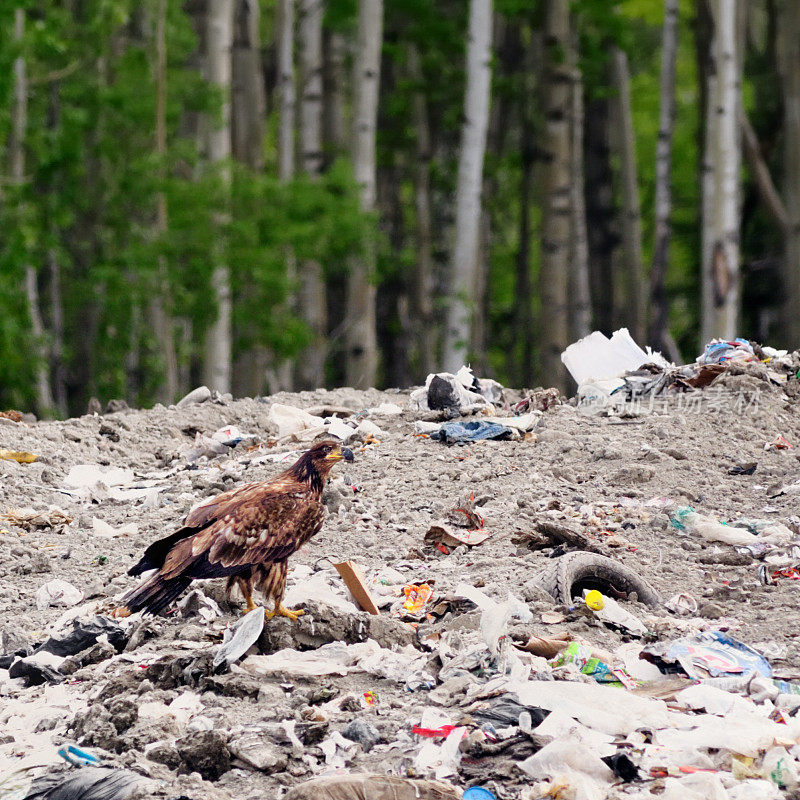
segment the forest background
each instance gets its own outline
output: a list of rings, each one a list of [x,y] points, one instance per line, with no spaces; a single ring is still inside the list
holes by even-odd
[[[596,328],[608,333],[620,326],[677,361],[692,360],[707,338],[741,336],[792,349],[800,346],[800,7],[796,0],[67,0],[0,1],[0,405],[57,417],[85,412],[89,398],[123,398],[133,405],[172,402],[199,383],[240,396],[335,385],[405,386],[422,381],[427,373],[471,363],[476,373],[519,386],[570,386],[558,356],[567,344]]]

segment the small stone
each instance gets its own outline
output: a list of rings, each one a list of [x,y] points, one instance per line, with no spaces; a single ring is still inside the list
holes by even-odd
[[[189,772],[198,772],[204,779],[214,781],[230,769],[230,756],[227,746],[225,737],[217,731],[204,731],[190,734],[177,740],[176,746],[182,761],[182,766]]]
[[[8,622],[0,632],[0,654],[8,654],[27,649],[30,644],[30,639],[25,631],[18,625],[12,622]]]
[[[98,398],[92,396],[89,401],[87,407],[87,415],[98,415],[102,413],[102,407],[100,402]]]
[[[342,735],[346,738],[360,744],[365,753],[370,751],[374,746],[380,742],[381,738],[380,734],[374,726],[365,720],[357,718],[351,721],[342,731]]]
[[[125,400],[119,399],[112,399],[107,402],[105,413],[107,414],[114,413],[126,410],[129,410],[129,405]]]
[[[703,605],[699,610],[699,615],[708,619],[719,619],[725,616],[725,611],[723,607],[716,603],[711,602]]]
[[[196,388],[183,397],[176,405],[177,408],[182,408],[197,403],[202,403],[208,401],[211,397],[211,392],[209,388],[203,385]]]
[[[127,698],[115,698],[109,703],[108,708],[112,722],[119,733],[123,732],[132,726],[138,720],[138,706],[134,701]]]
[[[152,746],[145,749],[145,757],[154,762],[162,764],[173,770],[177,770],[180,766],[182,762],[181,757],[175,745],[170,742],[157,742]]]
[[[199,625],[189,624],[181,628],[178,634],[178,638],[182,640],[197,642],[203,641],[205,636],[205,632]]]
[[[288,756],[284,748],[264,738],[259,732],[249,731],[231,740],[228,746],[229,751],[233,756],[254,769],[270,774],[285,770],[288,762]]]

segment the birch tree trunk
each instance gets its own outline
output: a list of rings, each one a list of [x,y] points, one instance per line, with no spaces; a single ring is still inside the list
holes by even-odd
[[[371,211],[375,208],[376,190],[376,131],[383,21],[383,0],[359,0],[358,41],[355,55],[353,141],[353,162],[355,177],[361,191],[361,206],[364,211]],[[376,323],[376,288],[373,281],[376,255],[371,245],[364,257],[353,261],[350,266],[346,290],[345,374],[348,385],[358,388],[367,388],[375,384],[378,362]]]
[[[33,265],[27,264],[25,268],[25,292],[31,329],[33,353],[35,359],[36,393],[37,412],[40,416],[52,413],[54,404],[50,383],[50,373],[44,328],[39,307],[39,295],[37,281],[37,271]],[[25,58],[21,55],[13,62],[13,100],[10,137],[8,145],[11,179],[15,186],[21,186],[25,180],[25,157],[24,146],[27,124],[27,98],[28,88]],[[16,8],[14,19],[14,40],[18,43],[23,41],[25,30],[25,12],[23,8]]]
[[[219,164],[228,160],[231,154],[230,108],[231,86],[231,56],[234,0],[208,0],[206,38],[207,62],[207,77],[210,83],[219,88],[222,94],[222,124],[209,124],[207,135],[207,156],[210,164]],[[230,275],[224,252],[219,247],[213,255],[215,264],[212,279],[212,290],[217,310],[216,318],[206,333],[204,373],[204,381],[210,389],[225,393],[230,391],[231,381],[232,333]],[[223,166],[220,171],[224,181],[230,184],[230,170]],[[226,209],[220,211],[220,219],[224,220],[230,212]]]
[[[288,182],[293,177],[295,169],[295,143],[294,139],[295,119],[295,97],[296,91],[294,65],[294,0],[278,0],[276,15],[276,32],[278,83],[279,126],[278,135],[278,175],[281,182]]]
[[[780,345],[792,349],[800,346],[800,247],[800,5],[794,0],[783,0],[779,17],[779,55],[783,88],[784,122],[784,201],[788,225],[786,235],[783,270],[784,290],[784,302],[782,310],[782,330],[785,338]]]
[[[170,295],[166,260],[160,255],[156,271],[155,281],[149,306],[150,320],[160,355],[163,360],[164,380],[157,389],[156,396],[161,403],[168,404],[176,402],[178,393],[178,370],[172,318],[164,305]],[[154,79],[156,91],[155,130],[155,149],[160,174],[163,179],[166,155],[166,104],[167,82],[166,25],[167,0],[158,0],[155,33],[155,60]],[[167,203],[163,192],[159,192],[157,199],[155,237],[162,237],[168,229]]]
[[[234,5],[232,51],[231,132],[231,148],[233,158],[257,173],[264,169],[263,143],[266,111],[266,98],[260,48],[260,9],[258,0],[235,0]],[[270,354],[266,346],[259,342],[257,335],[251,335],[248,329],[254,327],[254,322],[242,322],[234,326],[234,338],[244,332],[244,337],[254,342],[252,346],[242,349],[237,353],[232,365],[231,392],[238,397],[253,397],[263,393],[266,387]],[[283,118],[281,114],[278,135],[278,164],[280,173],[282,156]],[[278,35],[278,90],[280,95],[282,88],[280,40]],[[251,280],[250,276],[244,276],[242,294],[246,293]],[[280,389],[291,389],[291,381],[286,379]],[[280,7],[276,16],[276,28],[280,29]],[[283,368],[283,373],[290,373],[290,365]]]
[[[741,158],[741,143],[737,121],[741,87],[738,63],[736,30],[737,0],[710,0],[713,31],[711,46],[711,68],[707,76],[706,140],[703,175],[702,298],[701,342],[716,337],[731,339],[738,335],[738,319],[740,294],[739,279],[739,174]]]
[[[259,25],[260,12],[258,0],[235,0],[232,48],[231,144],[233,157],[257,171],[261,171],[264,166],[263,144],[266,107],[265,87],[261,61]],[[283,77],[281,72],[279,80]]]
[[[654,249],[650,277],[651,318],[648,339],[648,344],[657,349],[663,346],[668,323],[668,306],[666,294],[666,277],[669,261],[669,249],[671,234],[671,184],[672,140],[675,117],[675,86],[678,39],[679,0],[665,0],[665,14],[662,33],[662,55],[661,62],[659,130],[656,147],[656,164],[654,211],[655,219]]]
[[[570,246],[570,135],[569,124],[573,76],[565,56],[569,49],[571,32],[569,0],[547,0],[545,12],[545,67],[543,77],[545,123],[542,140],[544,162],[543,179],[541,255],[540,275],[542,380],[546,384],[567,392],[566,372],[560,358],[561,353],[569,343],[568,308],[567,299]]]
[[[416,138],[414,177],[414,200],[416,216],[416,230],[417,262],[413,281],[412,300],[417,356],[417,377],[422,380],[435,369],[436,336],[433,315],[433,247],[430,172],[432,154],[429,116],[426,97],[419,88],[413,95],[412,104],[413,121]],[[410,77],[418,86],[422,86],[423,76],[417,47],[412,43],[408,49],[407,60]]]
[[[585,194],[584,131],[585,120],[582,76],[575,63],[576,48],[573,43],[571,63],[574,70],[574,79],[571,95],[571,191],[570,196],[571,218],[571,246],[568,285],[569,313],[569,338],[572,342],[591,333],[591,303],[589,257]]]
[[[630,79],[627,54],[619,48],[614,48],[612,59],[614,76],[617,92],[618,122],[616,129],[620,167],[622,215],[622,253],[627,314],[627,324],[634,339],[643,344],[645,332],[644,284],[641,219],[635,145],[635,134],[631,104]]]
[[[323,92],[322,69],[323,65],[322,26],[324,7],[322,0],[301,0],[300,13],[300,59],[301,93],[300,145],[303,170],[312,177],[320,175],[323,164],[322,130],[323,126]],[[299,286],[299,311],[311,334],[311,342],[298,359],[296,373],[298,389],[310,389],[325,386],[325,362],[327,354],[327,329],[328,323],[326,285],[321,265],[314,261],[307,261],[300,265]]]
[[[443,362],[444,369],[455,373],[467,359],[467,349],[471,340],[472,315],[474,311],[476,278],[481,214],[481,198],[482,176],[488,124],[491,75],[490,48],[492,33],[492,0],[470,0],[468,40],[466,58],[465,118],[462,131],[455,204],[455,238],[451,262],[451,283],[444,343]]]
[[[326,146],[338,155],[346,151],[346,141],[348,128],[345,112],[345,72],[344,64],[347,47],[344,36],[336,31],[323,31],[324,68],[323,73],[323,123],[324,139]]]
[[[51,249],[48,254],[48,261],[50,276],[50,294],[52,333],[52,347],[53,379],[55,406],[60,416],[65,418],[68,414],[66,379],[66,371],[64,363],[64,327],[60,272],[60,263],[55,252]]]

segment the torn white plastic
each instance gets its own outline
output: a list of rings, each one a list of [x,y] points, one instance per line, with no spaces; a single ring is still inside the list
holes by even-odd
[[[594,381],[618,378],[627,371],[634,370],[647,363],[654,363],[665,368],[672,365],[659,353],[642,349],[632,338],[626,328],[620,328],[612,334],[610,339],[600,332],[596,331],[568,346],[561,356],[562,361],[578,385]]]
[[[514,616],[524,623],[530,622],[534,616],[525,602],[509,593],[506,601],[502,603],[495,601],[478,589],[465,583],[459,583],[453,594],[467,599],[476,604],[482,610],[481,621],[481,631],[485,643],[493,655],[497,655],[499,639],[505,635],[508,621]]]
[[[44,584],[37,590],[36,597],[36,606],[38,610],[43,610],[49,607],[72,607],[83,601],[84,597],[84,593],[79,589],[68,582],[58,579],[54,579]]]
[[[322,429],[323,423],[323,417],[311,415],[302,409],[278,403],[274,403],[270,406],[268,420],[278,427],[278,438],[284,438],[308,429],[318,428]]]

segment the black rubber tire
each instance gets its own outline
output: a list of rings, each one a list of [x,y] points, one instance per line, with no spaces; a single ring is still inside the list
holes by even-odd
[[[650,584],[629,568],[611,558],[584,551],[574,551],[558,558],[536,578],[536,582],[556,600],[561,603],[571,605],[574,597],[581,597],[584,589],[596,589],[612,597],[626,597],[636,592],[639,601],[649,606],[655,607],[661,604],[660,596]]]

